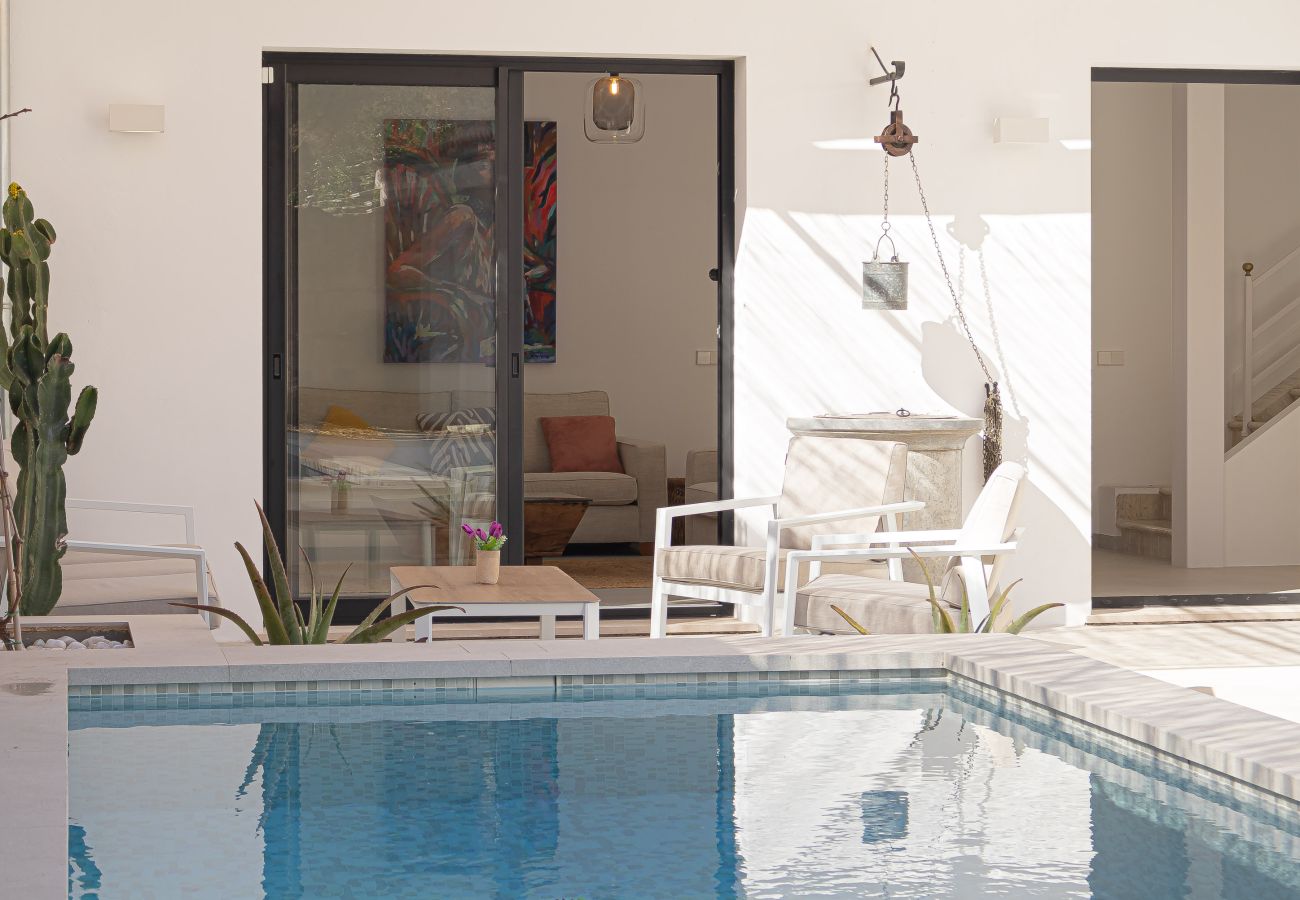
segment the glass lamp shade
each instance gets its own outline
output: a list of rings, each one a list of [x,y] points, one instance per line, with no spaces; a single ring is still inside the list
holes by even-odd
[[[587,92],[585,116],[585,132],[588,139],[594,142],[628,143],[640,140],[644,133],[644,99],[640,81],[617,74],[610,74],[593,81]]]

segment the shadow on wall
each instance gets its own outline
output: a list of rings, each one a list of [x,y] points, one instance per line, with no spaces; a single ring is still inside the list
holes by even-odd
[[[866,412],[899,408],[982,417],[985,379],[956,315],[923,216],[891,216],[900,256],[910,264],[909,310],[893,314],[861,310],[861,260],[870,259],[879,217],[750,208],[737,269],[736,359],[763,361],[736,371],[737,496],[763,495],[779,488],[788,417],[826,412]],[[1066,214],[936,216],[945,260],[990,373],[1001,387],[1004,411],[1003,458],[1027,464],[1030,474],[1020,518],[1027,537],[1007,575],[1027,578],[1015,605],[1061,600],[1070,604],[1069,621],[1081,622],[1089,605],[1088,366],[1089,216]],[[965,457],[965,500],[967,507],[982,487],[979,438],[974,438]],[[756,518],[741,515],[737,540],[751,543],[761,531]]]

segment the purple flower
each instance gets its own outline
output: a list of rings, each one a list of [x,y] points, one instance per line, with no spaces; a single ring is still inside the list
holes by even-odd
[[[462,529],[465,533],[469,535],[474,536],[475,531],[473,527],[467,523],[462,525]]]
[[[477,538],[481,541],[488,541],[488,535],[480,528],[475,528],[473,532]]]
[[[503,532],[503,527],[501,523],[497,521],[492,521],[489,532],[492,537],[499,537]]]

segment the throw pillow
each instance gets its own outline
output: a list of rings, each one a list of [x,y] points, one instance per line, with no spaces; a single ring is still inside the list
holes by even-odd
[[[550,455],[552,472],[606,472],[625,473],[618,453],[614,419],[609,416],[566,416],[562,417],[540,417],[540,422]]]
[[[382,461],[388,459],[395,449],[395,444],[378,429],[350,409],[332,404],[327,409],[316,438],[309,443],[313,456],[340,455],[332,443],[341,438],[345,443],[346,455],[366,455]]]
[[[495,409],[481,407],[443,413],[427,414],[417,417],[417,422],[423,431],[432,438],[429,462],[430,470],[436,474],[444,474],[455,468],[478,466],[494,466],[496,461]]]

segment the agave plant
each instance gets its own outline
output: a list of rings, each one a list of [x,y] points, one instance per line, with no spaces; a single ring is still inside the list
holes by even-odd
[[[999,617],[1008,602],[1011,591],[1021,580],[1015,581],[997,595],[990,607],[990,611],[977,625],[973,623],[966,586],[962,584],[962,603],[955,621],[949,607],[938,599],[933,581],[925,563],[915,551],[910,551],[920,566],[928,588],[928,601],[932,608],[935,633],[947,634],[956,633],[992,633],[998,630],[996,624]],[[1002,632],[1010,634],[1018,634],[1031,622],[1040,615],[1051,609],[1062,607],[1064,604],[1058,602],[1044,604],[1028,611],[1010,623]],[[865,635],[871,633],[840,607],[832,604],[831,608],[859,633]]]
[[[294,601],[283,560],[270,525],[260,504],[255,504],[262,526],[265,547],[270,564],[274,596],[250,555],[238,541],[235,546],[246,566],[262,615],[267,642],[237,613],[218,606],[178,602],[171,605],[210,612],[234,622],[255,645],[296,645],[328,643],[328,632],[333,620],[344,580],[351,566],[344,570],[330,596],[326,598],[318,586],[310,561],[303,551],[310,582],[310,599],[307,617]],[[431,585],[419,585],[403,589],[385,598],[340,643],[373,643],[383,640],[398,629],[432,612],[463,608],[452,605],[424,606],[378,621],[379,616],[396,599],[416,590],[435,587]]]

